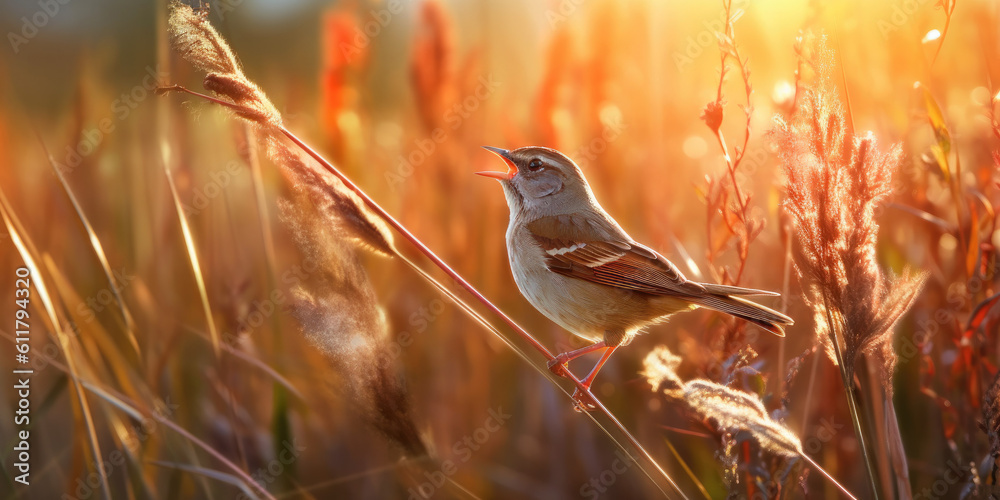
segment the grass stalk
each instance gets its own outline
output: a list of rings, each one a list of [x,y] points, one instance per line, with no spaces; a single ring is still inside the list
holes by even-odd
[[[39,135],[38,139],[49,163],[52,168],[86,232],[95,254],[99,261],[117,305],[123,322],[126,335],[128,341],[138,359],[141,359],[140,349],[135,334],[135,325],[131,315],[128,311],[121,293],[119,284],[115,280],[109,262],[96,232],[86,216],[78,200],[47,147]]]
[[[262,170],[257,145],[256,129],[248,123],[244,123],[242,127],[246,143],[246,158],[252,174],[251,179],[253,185],[255,206],[261,231],[261,242],[265,257],[267,289],[276,290],[277,280],[275,276],[276,257],[270,223],[270,213],[267,206]],[[289,394],[282,385],[276,382],[273,386],[272,421],[272,432],[275,436],[274,443],[276,456],[280,451],[280,443],[292,439],[292,430],[289,417]],[[272,340],[272,349],[280,369],[284,370],[285,349],[281,315],[272,315],[270,319],[273,331]],[[289,473],[293,478],[296,468],[291,463]],[[290,486],[290,481],[285,480],[286,486]]]
[[[246,486],[258,493],[253,496],[259,498],[265,498],[269,500],[276,500],[274,496],[258,483],[245,471],[241,469],[218,451],[170,419],[153,411],[144,411],[126,396],[109,387],[100,387],[92,383],[81,380],[69,367],[56,360],[49,360],[50,364],[66,374],[75,384],[79,384],[80,388],[86,390],[137,420],[152,419],[179,434],[196,447],[201,449],[216,459],[232,471],[234,475],[242,480]],[[13,341],[9,334],[4,333],[4,336]],[[110,499],[105,489],[106,498]]]
[[[494,314],[510,327],[519,338],[527,343],[549,361],[555,360],[555,356],[542,344],[490,301],[416,237],[357,186],[345,175],[313,149],[284,127],[280,127],[280,132],[306,153],[339,179],[352,191],[360,197],[367,207],[377,214],[421,253]],[[674,481],[638,441],[574,374],[566,370],[564,377],[570,380],[577,389],[588,396],[593,402],[597,411],[613,424],[630,445],[648,462],[681,498],[687,498]],[[549,370],[532,363],[533,367],[548,378],[554,377]],[[635,457],[631,457],[652,480],[651,474]],[[666,491],[654,480],[657,485],[666,496]],[[615,440],[616,444],[627,453],[623,446]],[[607,434],[614,439],[609,430],[603,429]],[[588,414],[596,424],[598,421]],[[562,390],[569,396],[569,391]]]
[[[801,453],[800,456],[808,463],[812,466],[812,468],[821,474],[839,489],[845,496],[853,500],[857,500],[857,498],[822,467],[812,459],[805,453]]]
[[[509,327],[519,339],[527,344],[549,362],[556,358],[548,349],[487,298],[361,189],[347,176],[315,150],[283,126],[273,126],[276,130],[319,164],[329,173],[335,176],[350,190],[359,197],[366,206],[451,279]],[[687,498],[674,480],[624,426],[591,392],[574,374],[568,372],[563,376],[594,403],[594,411],[586,413],[612,440],[624,452],[637,463],[645,475],[654,483],[664,496]],[[179,85],[168,85],[157,88],[159,93],[178,92],[189,94],[235,111],[244,111],[242,107],[218,98],[191,90]],[[633,456],[605,425],[601,424],[593,413],[599,414],[640,456]],[[545,367],[530,361],[531,366],[551,380],[570,397],[569,392],[555,381],[555,376]],[[497,328],[487,328],[498,335],[510,346],[510,341]],[[458,295],[450,294],[449,298],[458,299]],[[464,306],[467,313],[472,306]]]
[[[835,322],[827,300],[824,295],[824,304],[828,325],[842,380],[847,400],[853,426],[865,464],[874,499],[882,498],[882,492],[877,483],[878,472],[870,448],[870,444],[866,438],[865,433],[867,419],[863,419],[858,407],[857,395],[854,389],[853,378],[851,374],[852,370],[845,365],[840,340],[842,335],[839,331],[841,322]]]
[[[63,330],[61,321],[53,298],[49,293],[43,273],[34,256],[37,251],[13,211],[4,193],[0,189],[0,214],[15,247],[20,255],[26,267],[30,269],[30,279],[35,281],[33,287],[42,302],[45,315],[49,322],[50,331],[54,332],[67,362],[68,372],[73,380],[73,385],[79,406],[91,453],[100,481],[102,495],[107,500],[111,500],[110,491],[104,471],[104,464],[92,413],[86,396],[81,385],[78,366],[70,344],[71,340]]]
[[[164,157],[163,166],[174,207],[178,217],[185,245],[186,254],[190,263],[198,291],[203,311],[212,342],[213,351],[218,359],[220,352],[220,337],[216,328],[199,259],[191,230],[186,218],[169,164]]]

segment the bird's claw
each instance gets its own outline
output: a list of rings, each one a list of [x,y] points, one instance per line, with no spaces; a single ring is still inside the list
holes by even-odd
[[[574,409],[578,412],[589,412],[594,410],[597,408],[595,398],[588,392],[581,392],[578,387],[573,393],[572,397],[575,402]]]
[[[568,365],[570,358],[566,352],[558,355],[548,362],[547,366],[550,371],[557,376],[573,379],[572,374],[569,370]],[[579,412],[588,412],[596,409],[596,403],[594,398],[589,391],[582,391],[577,387],[572,396],[575,403],[574,409]]]
[[[569,360],[567,356],[563,353],[558,355],[547,363],[547,366],[550,371],[557,376],[564,377],[568,377],[569,373],[567,364]]]

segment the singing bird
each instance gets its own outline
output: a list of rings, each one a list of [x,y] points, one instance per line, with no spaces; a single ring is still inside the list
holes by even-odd
[[[512,274],[519,289],[529,302],[544,315],[571,333],[592,342],[590,346],[560,354],[548,365],[555,374],[564,375],[569,361],[585,354],[604,349],[603,355],[582,383],[588,390],[600,369],[617,348],[628,344],[643,328],[663,321],[672,314],[703,307],[733,315],[780,336],[784,336],[783,327],[794,323],[788,316],[748,300],[744,296],[778,296],[773,292],[688,280],[673,263],[652,249],[635,241],[599,204],[581,170],[569,157],[554,149],[532,146],[512,150],[484,147],[504,160],[508,168],[506,172],[476,172],[480,175],[497,179],[502,186],[510,214],[506,242]],[[577,393],[575,397],[581,408],[589,405],[586,394]]]

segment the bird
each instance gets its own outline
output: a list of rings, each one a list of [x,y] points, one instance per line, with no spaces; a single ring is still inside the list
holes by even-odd
[[[601,368],[618,348],[627,344],[645,328],[664,321],[673,314],[698,308],[706,308],[735,316],[779,336],[784,336],[784,327],[794,323],[790,317],[744,298],[748,296],[779,296],[773,292],[720,284],[700,283],[687,279],[677,267],[661,254],[631,237],[599,204],[580,167],[565,154],[547,147],[529,146],[512,150],[483,146],[503,160],[508,170],[475,173],[500,181],[509,211],[509,221],[505,238],[512,275],[520,293],[542,314],[572,334],[590,342],[588,346],[556,355],[548,364],[550,371],[561,376],[568,376],[568,362],[585,354],[603,350],[601,358],[582,382],[585,392],[578,388],[574,396],[578,409],[593,409],[589,389]]]

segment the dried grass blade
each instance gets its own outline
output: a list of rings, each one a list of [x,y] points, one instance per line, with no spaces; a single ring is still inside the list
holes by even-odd
[[[681,465],[685,472],[696,485],[699,491],[705,499],[710,500],[712,499],[702,483],[686,463],[675,448],[670,441],[665,439],[664,441],[675,458]],[[677,430],[680,432],[684,432],[684,430]]]
[[[123,321],[127,338],[137,357],[141,358],[138,342],[135,336],[135,325],[131,315],[128,311],[109,263],[102,245],[97,235],[74,193],[41,137],[38,139],[49,163],[61,184],[87,234],[92,247],[104,273],[118,306],[118,309]]]
[[[220,340],[210,305],[208,295],[192,233],[184,212],[168,162],[164,161],[163,165],[175,210],[178,216],[187,254],[198,289],[202,306],[210,336],[214,354],[218,357],[220,353]]]
[[[103,469],[103,460],[89,404],[80,384],[80,377],[70,345],[70,340],[63,330],[53,301],[40,268],[33,256],[35,249],[9,204],[5,195],[0,188],[0,212],[12,240],[24,263],[31,271],[31,276],[35,283],[35,288],[43,304],[51,328],[56,334],[67,361],[67,365],[74,381],[74,387],[86,428],[92,457],[97,467],[103,496],[106,500],[110,500],[110,491]]]
[[[252,486],[261,494],[257,497],[262,496],[271,500],[276,499],[260,485],[254,481],[252,477],[212,447],[169,419],[155,412],[144,413],[124,395],[116,393],[112,388],[105,389],[87,382],[82,382],[83,387],[109,403],[139,420],[151,418],[180,434],[189,441],[215,458],[231,470],[248,485]],[[64,371],[65,367],[57,361],[52,361],[52,365]]]
[[[842,381],[846,394],[849,408],[855,433],[859,443],[859,447],[864,458],[873,497],[877,499],[881,497],[881,491],[877,484],[878,470],[874,463],[864,431],[864,427],[858,407],[853,381],[853,369],[845,364],[841,346],[841,338],[843,334],[840,327],[844,323],[835,321],[832,315],[830,307],[824,295],[824,304],[828,326],[830,330],[831,339],[837,359],[838,367],[842,377]]]
[[[219,344],[223,351],[259,369],[275,380],[273,381],[287,389],[298,398],[304,402],[306,399],[293,383],[267,364],[260,360],[238,349],[234,348],[225,343]],[[211,342],[211,338],[202,332],[187,325],[186,329],[209,342]]]
[[[925,221],[933,224],[937,226],[943,231],[950,233],[954,233],[957,231],[957,227],[941,218],[919,209],[907,205],[891,202],[886,204],[886,208],[894,208],[915,216]]]
[[[675,233],[671,231],[669,235],[670,237],[670,242],[681,257],[693,277],[697,280],[703,280],[703,274],[697,263],[695,261],[690,255],[681,241],[677,238]]]
[[[566,396],[572,397],[571,393],[561,384],[559,379],[550,370],[543,368],[535,362],[510,339],[470,305],[415,263],[402,255],[398,255],[404,262],[422,277],[443,293],[454,303],[479,324],[499,338],[516,354],[544,377],[552,381]],[[598,409],[608,418],[627,442],[641,453],[644,459],[655,468],[658,473],[664,477],[678,494],[683,498],[687,498],[673,480],[631,433],[587,390]],[[666,497],[667,494],[651,474],[636,458],[631,456],[626,448],[618,438],[590,412],[586,414],[608,437],[617,447],[635,461],[643,472],[661,491]],[[685,470],[691,470],[680,456],[675,454],[675,457]],[[692,476],[699,489],[705,491],[703,485]]]
[[[280,132],[339,179],[364,202],[366,206],[408,241],[457,283],[515,331],[521,339],[528,343],[548,360],[555,359],[549,350],[476,289],[372,199],[337,168],[286,128],[280,127]],[[594,413],[598,413],[611,424],[656,473],[668,483],[670,489],[682,498],[687,498],[673,479],[638,441],[596,397],[575,376],[569,375],[570,379],[579,390],[589,395],[596,407],[594,412],[586,413],[622,451],[638,464],[640,468],[665,496],[669,496],[667,491],[645,466],[625,448],[606,426],[600,423]],[[556,379],[547,369],[543,369],[536,363],[530,362],[532,366],[552,380]],[[487,328],[498,335],[510,346],[511,341],[492,326]],[[557,383],[558,387],[568,395],[571,394]],[[515,349],[524,359],[528,360],[527,356]],[[198,94],[184,89],[189,93]]]
[[[295,496],[295,498],[301,498],[310,494],[307,492],[323,489],[332,486],[349,482],[358,479],[367,477],[376,474],[395,470],[404,467],[409,464],[420,460],[402,460],[385,465],[331,479],[317,483],[299,486],[297,491],[280,494],[276,496],[279,499]]]
[[[236,476],[204,467],[190,465],[163,461],[149,461],[145,463],[170,468],[202,476],[235,486],[241,490],[248,498],[259,498],[245,483],[245,482]]]
[[[77,326],[76,337],[79,347],[91,357],[88,365],[91,369],[90,375],[97,379],[103,378],[104,374],[115,379],[125,390],[135,391],[135,386],[128,370],[129,366],[125,357],[119,347],[119,342],[114,338],[97,322],[91,323],[80,321],[73,311],[67,308],[64,312],[68,320]],[[45,268],[51,278],[51,284],[56,295],[61,298],[63,304],[75,303],[82,304],[83,302],[66,277],[55,264],[50,255],[44,254],[41,258]]]
[[[262,170],[257,145],[257,130],[248,123],[243,123],[243,130],[246,143],[246,160],[251,170],[251,178],[265,259],[267,281],[269,289],[275,289],[277,281],[275,275],[276,257],[270,223],[271,219],[266,200]],[[274,386],[274,396],[272,404],[272,428],[275,453],[280,453],[279,444],[293,437],[289,415],[288,396],[280,385],[284,385],[302,400],[301,395],[287,383]],[[270,320],[272,325],[273,358],[280,364],[285,356],[282,322],[283,315],[272,315]],[[269,372],[283,380],[276,370],[266,367]]]

